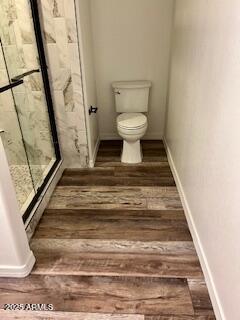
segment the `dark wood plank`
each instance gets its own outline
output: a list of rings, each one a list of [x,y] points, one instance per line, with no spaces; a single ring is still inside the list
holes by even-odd
[[[146,177],[135,177],[127,178],[129,177],[110,176],[112,177],[104,176],[89,176],[83,175],[82,177],[78,176],[63,176],[60,180],[58,184],[60,186],[175,186],[174,178],[170,176],[156,177],[144,178]]]
[[[139,167],[135,166],[131,167],[113,167],[109,168],[107,167],[87,169],[66,169],[64,172],[62,177],[59,182],[59,185],[77,186],[86,185],[91,185],[96,186],[100,185],[113,186],[175,186],[174,179],[169,166],[167,163],[167,166],[160,166],[158,165],[150,167]]]
[[[215,316],[186,316],[188,315],[182,316],[177,316],[173,315],[165,316],[158,315],[160,316],[145,316],[144,320],[216,320]]]
[[[209,296],[207,287],[205,282],[204,279],[188,279],[188,283],[190,292],[192,299],[195,315],[202,316],[212,316],[215,314],[214,313],[211,301]]]
[[[13,311],[15,312],[9,311],[4,311],[0,310],[0,319],[7,320],[24,320],[22,319],[31,320],[144,320],[144,315],[138,315],[134,314],[130,315],[122,314],[123,315],[117,314],[113,314],[93,313],[71,312],[46,311]]]
[[[141,145],[144,150],[152,149],[161,150],[165,150],[164,144],[162,140],[141,140]],[[122,140],[101,140],[99,148],[100,151],[105,149],[112,150],[114,149],[121,150],[122,144],[123,144]]]
[[[179,317],[179,316],[170,315],[164,316],[160,315],[156,316],[145,315],[144,320],[194,320],[194,316],[190,316],[184,315]]]
[[[44,218],[53,218],[57,220],[57,218],[62,216],[66,218],[67,217],[77,217],[90,220],[94,219],[101,220],[143,220],[150,221],[154,220],[156,223],[159,219],[160,221],[167,220],[179,220],[179,222],[183,221],[185,223],[187,221],[183,210],[145,210],[147,209],[139,210],[132,210],[126,209],[122,210],[96,209],[46,209],[44,212]]]
[[[13,279],[5,278],[0,280],[0,300],[2,304],[12,301],[15,303],[52,303],[56,311],[86,312],[138,314],[148,314],[152,315],[157,314],[186,314],[193,315],[194,313],[186,279],[168,279],[128,277],[105,277],[71,276],[49,276],[31,275],[24,279]]]
[[[117,166],[121,166],[124,165],[120,162],[121,156],[120,158],[120,154],[110,155],[106,152],[106,154],[99,154],[96,159],[97,164],[103,162],[105,163],[105,166],[110,166],[110,163],[112,163],[111,167],[112,166],[117,165]],[[167,156],[164,154],[160,154],[152,153],[148,155],[144,155],[142,160],[145,165],[149,163],[150,162],[156,163],[161,162],[167,162]],[[125,166],[127,165],[129,164],[125,164]]]
[[[164,166],[162,167],[168,166],[168,163],[167,158],[164,157],[164,159],[155,159],[155,161],[151,161],[150,159],[143,159],[143,162],[136,164],[128,164],[120,162],[120,157],[118,162],[114,161],[98,161],[96,158],[95,167],[96,168],[100,168],[115,167],[113,168],[122,167],[130,167],[128,168],[135,167],[155,167],[156,165],[159,166]]]
[[[111,162],[120,163],[120,159],[122,146],[122,141],[101,141],[98,154],[96,160],[98,164],[101,162]],[[167,161],[167,158],[163,143],[162,141],[156,141],[152,140],[148,141],[144,140],[145,141],[141,141],[142,150],[143,154],[143,162],[148,162]]]
[[[186,220],[181,211],[168,213],[167,211],[145,214],[142,210],[138,215],[137,211],[116,211],[112,215],[105,211],[94,213],[94,210],[88,211],[64,210],[59,215],[60,210],[54,211],[48,211],[43,217],[35,233],[35,238],[59,238],[64,239],[68,238],[83,239],[115,239],[142,241],[191,241],[191,237]]]
[[[121,147],[123,143],[121,139],[117,140],[102,140],[100,141],[99,150],[106,148],[112,149],[113,148],[117,148],[117,149],[121,148]]]
[[[9,320],[21,320],[25,319],[30,320],[69,320],[67,319],[76,320],[145,320],[204,320],[213,320],[217,319],[213,316],[151,316],[137,315],[114,314],[92,313],[68,312],[58,312],[52,311],[48,312],[44,311],[45,312],[29,311],[19,311],[11,312],[1,311],[0,309],[0,319]]]
[[[99,168],[93,167],[95,168],[82,168],[84,169],[76,168],[69,168],[65,169],[63,173],[63,177],[72,177],[93,176],[91,175],[98,176],[113,176],[115,173],[116,168],[114,167],[105,167]]]
[[[62,275],[83,275],[116,276],[149,277],[186,278],[191,277],[198,278],[202,278],[203,276],[197,256],[191,255],[176,255],[164,254],[160,255],[148,254],[138,254],[106,253],[84,253],[80,252],[72,253],[61,252],[55,253],[52,252],[48,254],[48,250],[44,251],[35,250],[35,254],[37,261],[34,269],[32,273],[35,274]]]
[[[172,177],[172,173],[168,163],[167,163],[160,165],[156,164],[149,167],[147,166],[136,166],[128,167],[130,166],[120,167],[115,167],[114,172],[115,176],[130,177],[159,177],[168,176]]]

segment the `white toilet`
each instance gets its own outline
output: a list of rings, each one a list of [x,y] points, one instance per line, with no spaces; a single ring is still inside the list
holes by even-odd
[[[149,92],[151,85],[151,81],[123,81],[119,82],[113,82],[112,86],[114,90],[116,111],[121,114],[117,117],[117,127],[119,135],[123,138],[123,147],[121,159],[122,163],[138,163],[142,162],[142,155],[140,143],[140,139],[143,137],[146,132],[148,123],[147,122],[147,117],[142,113],[146,113],[148,110],[148,104]]]

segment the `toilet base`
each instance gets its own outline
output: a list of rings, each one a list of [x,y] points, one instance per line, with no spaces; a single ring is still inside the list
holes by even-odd
[[[126,163],[136,164],[142,162],[142,153],[141,149],[140,140],[138,140],[134,142],[129,142],[125,140],[123,140],[123,148],[121,158],[121,162]]]

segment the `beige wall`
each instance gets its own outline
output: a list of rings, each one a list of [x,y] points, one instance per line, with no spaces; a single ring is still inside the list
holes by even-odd
[[[111,82],[118,80],[132,80],[141,79],[152,80],[153,84],[150,101],[148,136],[154,138],[161,138],[163,133],[165,112],[167,84],[168,78],[168,64],[169,58],[173,4],[173,0],[91,0],[92,8],[92,16],[94,47],[94,54],[96,70],[97,90],[97,98],[99,109],[99,116],[100,134],[101,138],[105,138],[118,137],[116,130],[116,118],[114,102],[114,98],[111,88]]]
[[[196,238],[203,258],[205,255],[212,278],[227,320],[239,320],[240,288],[240,189],[240,149],[239,145],[240,135],[240,43],[239,39],[240,21],[240,2],[236,0],[177,0],[174,27],[174,38],[168,116],[166,131],[166,138],[185,198],[185,205],[189,206],[189,215],[196,229]]]

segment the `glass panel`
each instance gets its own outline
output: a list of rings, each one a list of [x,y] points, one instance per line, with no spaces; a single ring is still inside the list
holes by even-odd
[[[50,125],[41,72],[35,72],[30,75],[24,77],[24,82],[22,85],[15,87],[12,91],[24,142],[33,182],[36,190],[40,187],[44,179],[54,163],[56,159],[55,152]],[[39,60],[31,12],[28,0],[1,0],[0,21],[1,37],[3,50],[10,79],[13,81],[15,77],[32,70],[40,69]]]
[[[35,195],[35,191],[33,185],[32,179],[24,146],[21,132],[14,104],[13,96],[10,90],[0,93],[0,129],[4,129],[4,133],[2,136],[11,174],[13,179],[20,211],[23,214]],[[2,49],[0,46],[0,87],[9,84],[8,76],[5,64]]]

